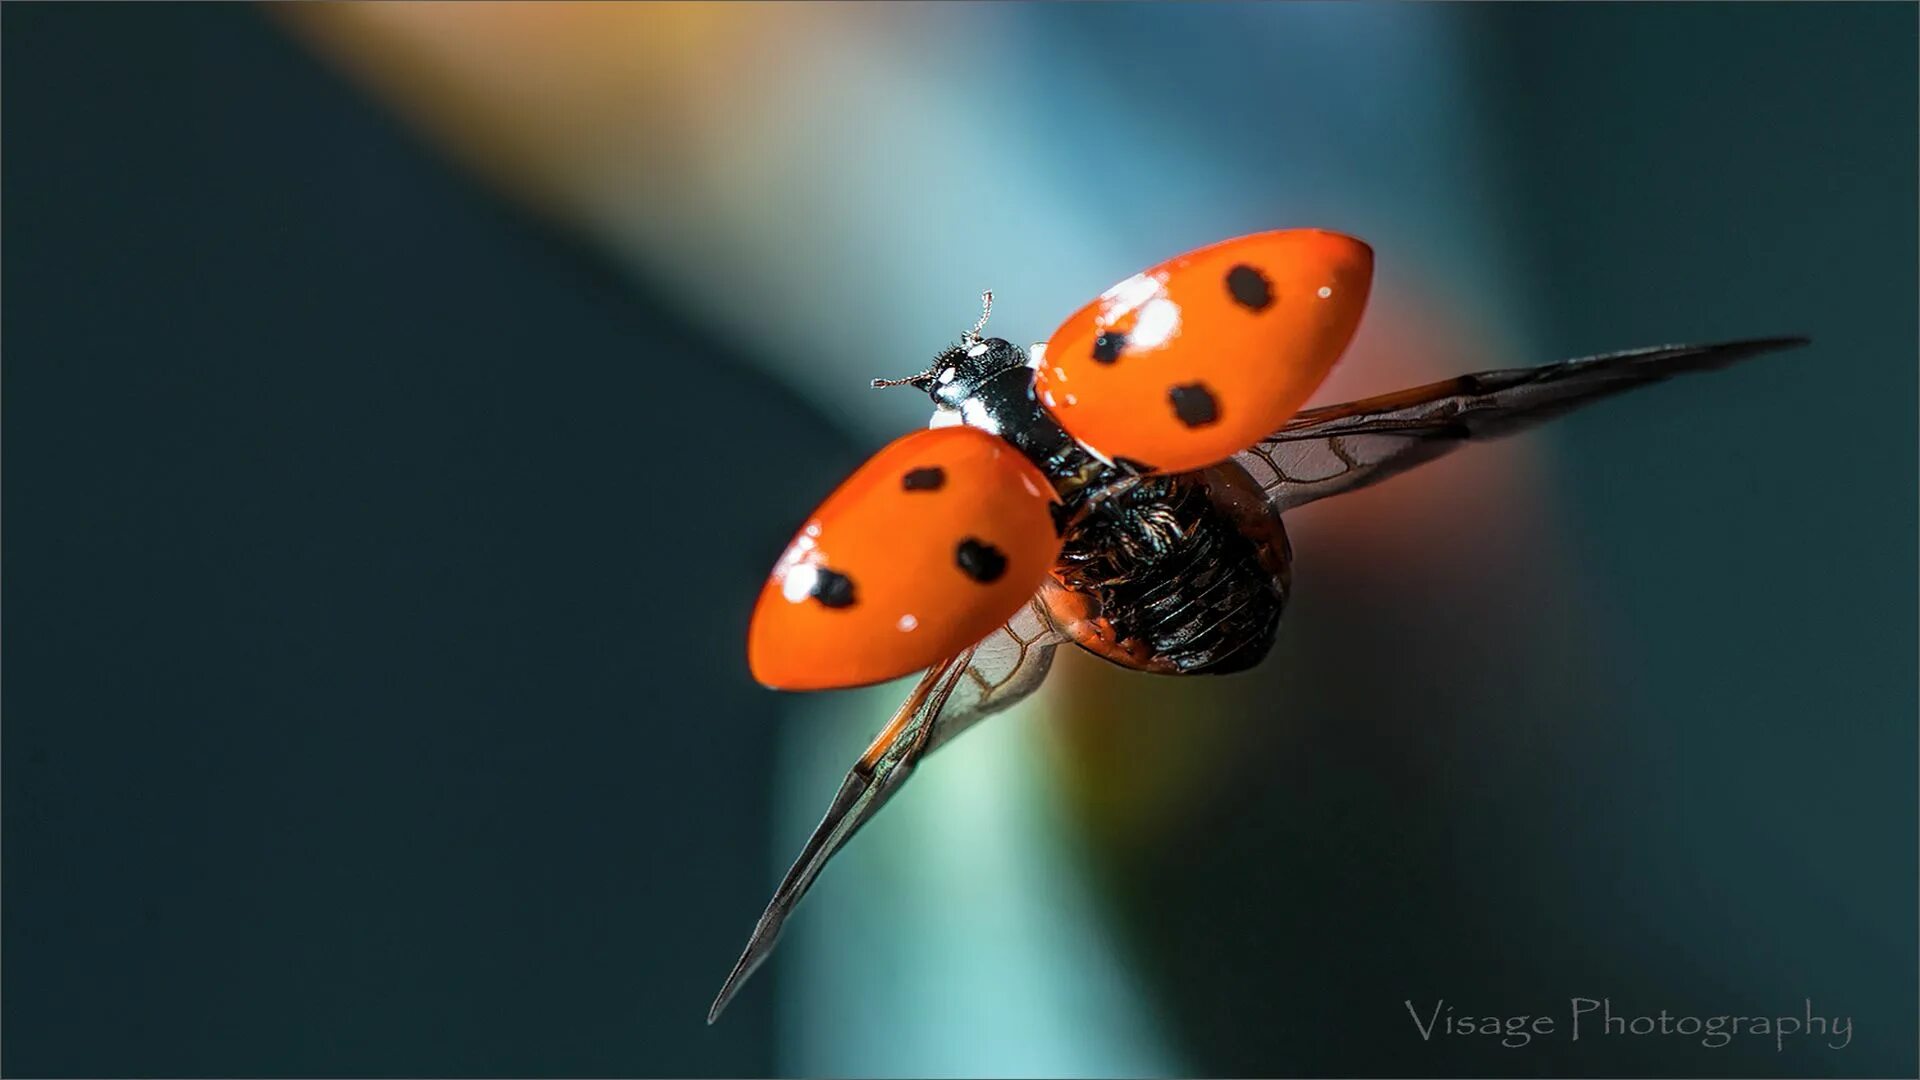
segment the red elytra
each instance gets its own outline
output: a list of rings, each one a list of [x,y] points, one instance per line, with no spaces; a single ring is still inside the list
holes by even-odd
[[[1111,462],[1122,458],[1156,471],[1187,471],[1223,461],[1279,428],[1303,405],[1347,347],[1358,325],[1371,286],[1372,248],[1355,238],[1324,230],[1294,229],[1253,234],[1195,250],[1129,277],[1068,318],[1050,337],[1034,383],[1039,400],[1074,439]]]
[[[983,638],[1037,591],[1062,547],[1050,508],[1057,499],[1045,476],[1014,447],[992,434],[966,426],[912,432],[881,449],[824,501],[791,541],[761,592],[749,631],[748,660],[755,679],[771,688],[801,690],[858,686],[900,677],[950,657]]]

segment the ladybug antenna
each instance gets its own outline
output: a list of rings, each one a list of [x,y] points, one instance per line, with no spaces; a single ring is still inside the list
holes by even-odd
[[[931,367],[916,375],[898,379],[872,379],[870,385],[874,388],[884,388],[911,384],[924,390],[943,366],[940,359],[936,359]],[[993,294],[991,289],[982,291],[981,297],[983,310],[979,319],[973,327],[962,336],[962,343],[969,345],[978,344],[981,340],[981,334],[991,314]]]
[[[884,379],[876,378],[871,380],[870,385],[874,388],[884,388],[905,385],[912,385],[919,386],[930,381],[935,376],[935,368],[931,368],[914,376],[896,379]]]
[[[981,341],[980,333],[984,328],[990,317],[993,299],[992,289],[982,291],[981,297],[983,309],[980,318],[972,328],[963,336],[963,340],[970,344]]]

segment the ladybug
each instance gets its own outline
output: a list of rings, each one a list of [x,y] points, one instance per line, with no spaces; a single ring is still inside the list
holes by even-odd
[[[1482,372],[1356,402],[1300,411],[1353,338],[1368,298],[1374,255],[1365,242],[1332,231],[1296,229],[1256,233],[1194,250],[1130,276],[1072,315],[1030,352],[982,333],[992,310],[989,291],[979,322],[917,375],[872,383],[921,389],[935,404],[931,425],[884,446],[821,504],[779,557],[756,603],[748,633],[747,662],[756,680],[778,690],[818,690],[869,685],[925,670],[905,702],[863,753],[778,889],[708,1013],[711,1024],[773,948],[786,919],[830,857],[885,803],[925,755],[969,725],[1031,693],[1044,678],[1056,647],[1069,642],[1123,667],[1166,675],[1227,674],[1257,665],[1272,648],[1292,577],[1283,511],[1377,482],[1472,442],[1511,434],[1589,402],[1681,373],[1718,368],[1760,353],[1808,343],[1800,337],[1638,349],[1528,368]]]

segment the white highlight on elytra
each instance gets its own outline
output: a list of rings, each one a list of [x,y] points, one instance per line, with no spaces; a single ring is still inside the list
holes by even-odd
[[[819,521],[809,521],[782,554],[773,571],[774,575],[780,579],[782,596],[791,603],[800,603],[810,596],[819,580],[818,564],[821,560],[817,543],[821,528]]]
[[[782,594],[789,602],[800,603],[809,597],[818,582],[819,576],[817,568],[809,563],[803,563],[788,568],[782,583]]]
[[[1323,299],[1330,297],[1332,294],[1332,289],[1327,286],[1322,286],[1317,291],[1317,295]]]
[[[910,632],[916,629],[918,624],[917,618],[911,614],[905,614],[900,617],[896,624],[898,629],[903,632]]]
[[[1152,349],[1161,347],[1180,330],[1181,312],[1178,305],[1163,297],[1156,297],[1143,304],[1133,329],[1127,336],[1128,346],[1141,349]]]
[[[1110,323],[1131,312],[1161,293],[1163,285],[1159,278],[1151,274],[1141,273],[1124,280],[1110,289],[1100,297],[1102,323]]]

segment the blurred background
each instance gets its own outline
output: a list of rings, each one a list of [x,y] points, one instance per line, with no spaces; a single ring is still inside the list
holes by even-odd
[[[4,277],[4,1041],[9,1075],[1913,1075],[1916,1043],[1916,10],[1909,5],[338,5],[7,6],[0,15]],[[997,292],[992,331],[1025,344],[1119,278],[1179,251],[1243,232],[1300,224],[1362,235],[1380,259],[1374,305],[1322,403],[1471,371],[1677,340],[1810,333],[1812,348],[1642,392],[1290,517],[1297,590],[1273,658],[1242,677],[1155,680],[1064,652],[1046,691],[942,751],[825,874],[773,960],[715,1028],[701,1018],[779,874],[902,687],[810,697],[755,688],[741,655],[749,603],[795,524],[867,452],[926,418],[925,399],[863,384],[919,370]],[[1623,1013],[1851,1015],[1852,1044],[1647,1038],[1421,1041],[1402,1001],[1564,1017],[1571,996],[1609,997]]]

